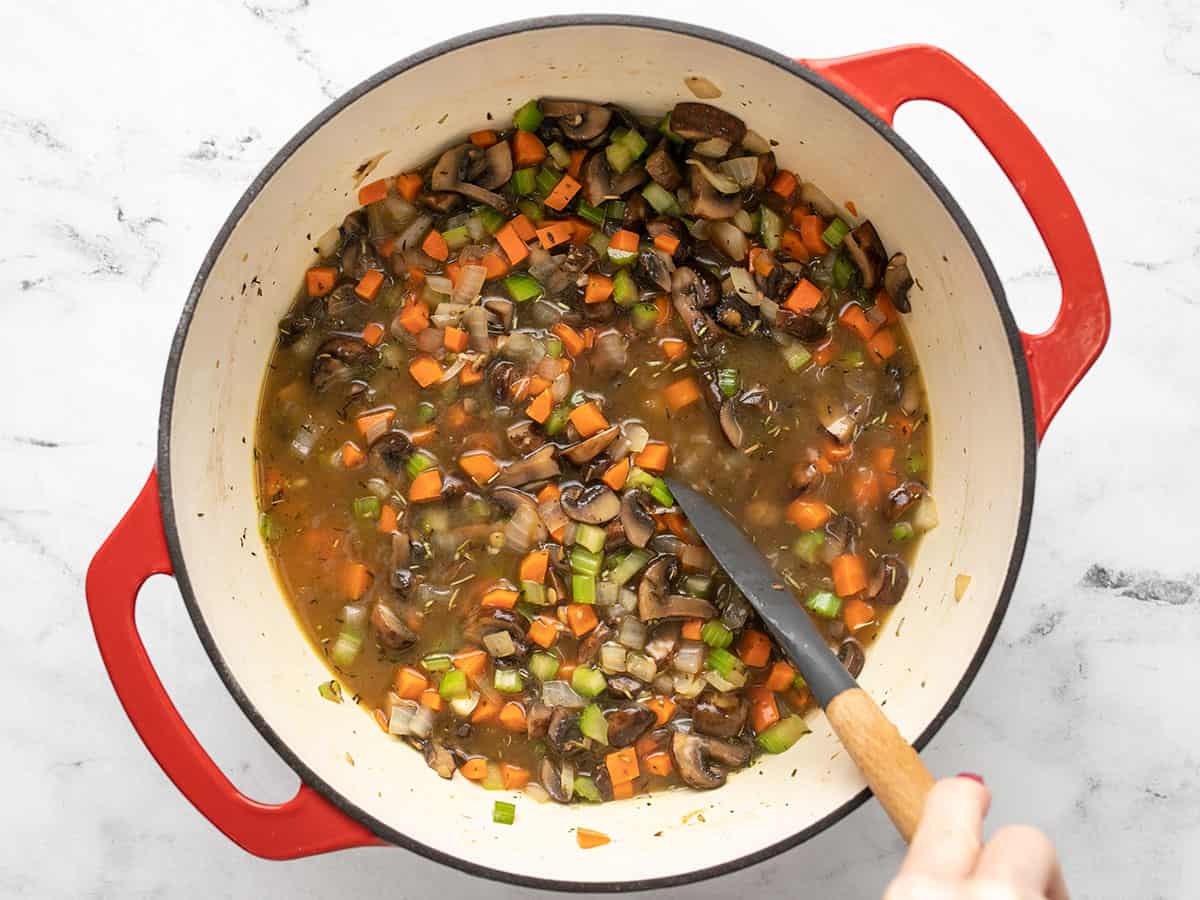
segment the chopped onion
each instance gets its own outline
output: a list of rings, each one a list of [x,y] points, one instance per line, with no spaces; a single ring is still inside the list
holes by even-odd
[[[537,511],[545,526],[550,532],[556,532],[560,528],[565,528],[569,521],[557,498],[539,504]]]
[[[414,716],[420,707],[416,701],[400,699],[393,702],[388,722],[388,730],[390,734],[402,736],[412,733],[411,724]]]
[[[497,631],[483,637],[483,643],[485,648],[491,656],[499,658],[510,656],[516,652],[516,647],[511,634],[507,631]]]
[[[569,373],[565,372],[560,372],[553,380],[551,384],[551,395],[556,403],[564,400],[570,392],[571,386],[571,379]]]
[[[576,693],[566,681],[560,680],[551,680],[542,685],[542,702],[551,707],[562,707],[574,709],[583,709],[587,704],[583,697]]]
[[[734,290],[743,301],[752,306],[758,306],[761,300],[754,277],[747,269],[735,267],[730,269],[729,274]]]
[[[594,352],[591,359],[591,364],[594,369],[598,368],[603,372],[617,372],[622,370],[626,367],[628,342],[624,336],[619,332],[612,330],[604,333],[597,338]]]
[[[473,691],[466,697],[460,698],[450,701],[450,705],[455,714],[464,718],[470,715],[478,704],[481,696],[478,691]]]
[[[419,212],[418,208],[403,198],[389,192],[384,201],[384,207],[391,220],[392,228],[402,228],[412,222],[417,216]]]
[[[529,781],[524,788],[524,793],[536,802],[541,803],[546,803],[551,799],[549,794],[543,786],[533,781]]]
[[[736,227],[744,233],[750,234],[755,231],[754,223],[749,213],[740,208],[731,220]]]
[[[645,448],[649,440],[649,432],[643,425],[636,423],[626,423],[622,429],[623,433],[629,444],[630,451],[637,453],[641,453]]]
[[[638,606],[638,598],[636,593],[630,588],[623,587],[619,595],[619,601],[622,608],[629,612],[635,611]]]
[[[488,235],[482,219],[477,216],[470,216],[466,222],[466,226],[468,234],[472,241],[479,242],[484,240]]]
[[[710,225],[709,220],[702,218],[696,218],[689,227],[689,232],[691,236],[698,240],[707,240],[710,233]]]
[[[431,734],[434,723],[434,711],[426,706],[420,705],[409,721],[409,732],[415,736],[423,738],[427,737]]]
[[[536,327],[545,328],[550,328],[561,321],[563,316],[562,310],[552,302],[545,300],[536,300],[529,309],[531,321]]]
[[[613,582],[602,579],[596,582],[596,601],[598,605],[608,606],[612,606],[619,603],[620,593],[620,587]]]
[[[684,641],[674,656],[673,665],[676,671],[693,675],[699,673],[702,669],[707,649],[706,645],[700,642]]]
[[[427,275],[426,282],[430,289],[440,294],[447,295],[451,294],[454,288],[452,281],[448,277],[436,275]]]
[[[604,671],[612,673],[620,673],[625,671],[626,663],[627,649],[619,643],[608,642],[601,646],[599,655],[600,661],[600,666]]]
[[[642,649],[645,645],[647,634],[646,626],[638,618],[631,616],[626,616],[621,621],[618,633],[619,642],[629,648],[636,650]]]
[[[315,426],[311,424],[306,424],[300,428],[295,437],[291,443],[291,448],[296,455],[303,459],[307,458],[311,453],[318,439],[318,433]]]
[[[664,695],[670,695],[674,689],[674,679],[670,674],[665,673],[655,676],[652,687],[658,693]]]
[[[333,226],[322,235],[316,243],[316,249],[319,256],[324,257],[329,257],[333,256],[337,249],[338,244],[340,240],[340,230],[339,226]]]
[[[727,175],[714,171],[699,160],[692,158],[687,160],[687,164],[696,167],[713,188],[724,194],[731,194],[738,193],[741,189],[737,181]]]
[[[492,348],[488,331],[488,315],[486,310],[478,306],[472,306],[463,313],[462,322],[469,335],[471,348],[480,352],[487,352]]]
[[[536,245],[531,247],[528,268],[529,274],[543,285],[559,269],[561,258],[551,256],[549,252]]]
[[[568,761],[563,761],[560,772],[560,783],[561,791],[567,798],[571,798],[574,790],[575,770],[574,764]]]
[[[632,652],[627,655],[626,662],[626,673],[643,682],[648,683],[654,680],[657,671],[655,661],[645,654]]]
[[[527,332],[516,332],[508,336],[501,349],[504,356],[513,359],[526,360],[532,351],[533,339]]]
[[[746,236],[742,231],[729,221],[717,221],[709,223],[710,239],[714,246],[732,260],[739,263],[747,258],[749,243]]]
[[[417,349],[424,353],[433,353],[440,349],[443,345],[444,335],[443,331],[439,328],[430,327],[424,329],[415,336],[414,343]]]
[[[684,79],[685,86],[692,92],[695,97],[702,100],[719,98],[723,92],[708,78],[701,76],[689,76]]]
[[[674,692],[680,696],[686,698],[691,698],[696,696],[703,690],[706,685],[706,681],[701,677],[695,675],[685,674],[677,674],[673,680]]]
[[[487,271],[485,267],[476,265],[465,265],[461,267],[458,285],[451,292],[451,299],[460,303],[473,303],[479,296],[487,276]]]
[[[717,690],[723,692],[735,689],[734,685],[724,679],[719,673],[714,670],[709,670],[704,673],[704,679]]]
[[[376,477],[367,480],[364,485],[371,494],[381,499],[387,499],[391,493],[391,488],[385,479]]]
[[[755,131],[747,129],[742,139],[741,144],[743,148],[752,153],[761,155],[771,151],[771,147],[769,142]]]
[[[800,194],[801,202],[809,204],[817,214],[827,218],[837,216],[839,211],[831,199],[811,182],[804,182],[801,187]]]
[[[722,158],[729,150],[731,145],[728,140],[721,138],[712,138],[696,144],[694,148],[694,152],[702,156],[709,158]]]
[[[403,250],[418,248],[428,232],[432,224],[432,217],[423,213],[413,220],[397,238],[396,246]]]
[[[535,540],[540,522],[537,511],[533,505],[526,503],[517,507],[504,530],[505,540],[505,546],[513,552],[524,554],[531,549]]]
[[[444,328],[460,321],[463,314],[467,308],[467,304],[448,301],[440,302],[430,319],[435,326]]]
[[[720,163],[718,167],[723,173],[731,178],[743,189],[751,186],[757,178],[759,163],[757,156],[745,156],[726,160]]]
[[[760,313],[762,317],[770,326],[776,323],[779,304],[769,298],[763,297],[759,305]]]
[[[918,532],[926,532],[935,528],[939,523],[939,517],[934,499],[931,494],[926,494],[919,502],[912,515],[912,525]]]

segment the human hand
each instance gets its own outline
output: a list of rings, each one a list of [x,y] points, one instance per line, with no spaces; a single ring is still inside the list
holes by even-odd
[[[1054,844],[1042,832],[1030,826],[1004,826],[984,845],[981,826],[990,804],[990,792],[976,776],[966,775],[939,781],[929,794],[920,823],[898,875],[889,886],[882,900],[1069,900]]]

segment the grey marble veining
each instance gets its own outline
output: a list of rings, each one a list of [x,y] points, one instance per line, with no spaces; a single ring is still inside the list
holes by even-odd
[[[470,879],[401,850],[347,852],[285,865],[250,859],[209,826],[168,783],[130,729],[104,674],[85,615],[81,588],[87,561],[138,490],[152,462],[161,372],[182,300],[212,236],[253,175],[295,130],[341,91],[399,57],[465,29],[499,22],[499,8],[465,2],[450,12],[395,3],[235,2],[152,4],[9,4],[0,14],[5,43],[0,108],[0,564],[8,613],[0,624],[7,687],[0,722],[0,766],[8,776],[0,859],[0,895],[7,897],[516,897],[522,892]],[[1056,836],[1076,897],[1175,898],[1200,893],[1200,670],[1194,661],[1200,641],[1200,377],[1196,360],[1200,321],[1200,6],[1186,0],[1083,0],[979,5],[949,2],[825,4],[669,2],[654,13],[720,27],[797,55],[827,56],[909,41],[938,43],[965,59],[1019,111],[1058,162],[1091,228],[1108,281],[1115,319],[1108,352],[1062,411],[1041,448],[1032,535],[1012,607],[996,645],[966,700],[925,753],[935,772],[980,771],[996,793],[991,822],[1032,821]],[[1023,325],[1046,324],[1057,302],[1058,280],[1014,194],[952,114],[917,103],[901,112],[897,125],[947,182],[981,232]],[[218,762],[244,790],[267,801],[289,797],[296,783],[235,708],[206,661],[169,579],[149,582],[138,614],[149,648],[181,710]],[[748,870],[673,893],[692,897],[879,897],[902,848],[874,804],[804,846]],[[622,2],[609,11],[643,12],[646,6]]]

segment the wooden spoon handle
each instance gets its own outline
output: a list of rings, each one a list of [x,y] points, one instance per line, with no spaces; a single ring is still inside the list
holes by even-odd
[[[903,737],[870,696],[860,686],[840,692],[828,704],[824,712],[844,746],[864,774],[867,782],[905,841],[911,841],[922,813],[927,795],[934,783],[934,779],[913,747]]]

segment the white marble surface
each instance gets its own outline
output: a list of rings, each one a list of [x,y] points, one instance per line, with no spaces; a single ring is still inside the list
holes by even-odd
[[[137,491],[152,462],[161,374],[181,303],[214,232],[255,172],[298,127],[344,89],[408,52],[519,10],[462,3],[410,14],[408,4],[213,0],[192,5],[114,2],[4,4],[0,127],[0,569],[7,612],[0,627],[6,701],[0,719],[0,770],[6,773],[0,887],[4,897],[517,897],[518,891],[469,878],[401,850],[349,852],[287,864],[253,860],[223,838],[169,784],[140,744],[114,698],[91,637],[82,594],[86,562]],[[1077,0],[1073,2],[792,4],[782,20],[764,2],[631,4],[621,0],[605,10],[652,11],[728,30],[797,55],[832,55],[908,41],[939,43],[968,61],[1022,114],[1063,170],[1098,244],[1115,312],[1108,352],[1056,420],[1041,450],[1036,508],[1025,565],[1001,637],[965,702],[925,753],[935,772],[982,772],[996,793],[991,822],[1033,821],[1057,837],[1077,897],[1170,898],[1200,894],[1200,672],[1192,655],[1200,642],[1200,493],[1197,337],[1200,332],[1200,6],[1183,0]],[[980,229],[1024,325],[1048,321],[1057,287],[1044,250],[1005,181],[951,114],[916,106],[901,113],[898,125],[945,179]],[[146,587],[140,619],[156,663],[189,722],[237,784],[263,800],[289,797],[296,782],[239,713],[207,663],[170,581],[159,578]],[[879,809],[870,805],[816,839],[765,864],[673,894],[694,897],[878,897],[902,851]],[[521,7],[520,13],[568,12],[564,7]]]

